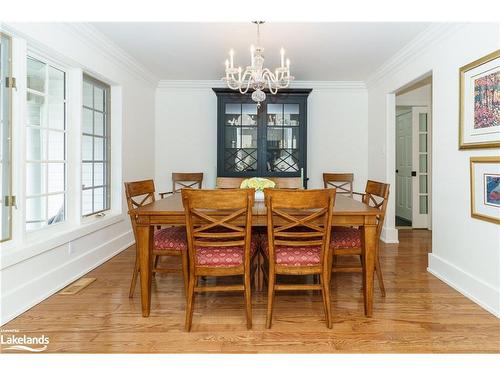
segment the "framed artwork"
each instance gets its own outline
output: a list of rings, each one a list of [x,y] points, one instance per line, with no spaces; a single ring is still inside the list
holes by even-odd
[[[493,156],[491,157],[471,157],[470,161],[471,195],[471,215],[476,218],[500,224],[500,157]]]
[[[460,78],[459,149],[482,148],[493,148],[500,147],[500,49],[486,56],[460,68]]]

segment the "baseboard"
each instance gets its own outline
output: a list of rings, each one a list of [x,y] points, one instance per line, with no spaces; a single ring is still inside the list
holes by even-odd
[[[428,271],[432,274],[483,308],[500,319],[500,291],[493,286],[478,279],[472,275],[434,254],[430,253],[428,258],[429,262]]]
[[[393,227],[391,228],[387,227],[383,227],[380,239],[385,243],[399,243],[398,236],[398,231],[397,229]]]
[[[127,231],[98,246],[93,249],[86,252],[80,256],[56,267],[29,281],[11,291],[7,294],[1,296],[2,310],[0,320],[0,326],[5,324],[57,292],[129,247],[134,244],[131,231]]]

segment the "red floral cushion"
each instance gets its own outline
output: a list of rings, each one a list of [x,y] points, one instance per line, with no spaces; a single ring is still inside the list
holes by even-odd
[[[236,246],[232,247],[198,247],[196,250],[196,260],[198,266],[211,267],[234,267],[243,264],[244,251],[243,247]],[[251,250],[251,257],[257,250],[259,242],[259,236],[253,234],[252,238],[250,252]]]
[[[301,247],[295,246],[275,246],[275,250],[276,264],[284,266],[315,266],[320,264],[321,258],[321,246],[305,246]],[[264,239],[262,245],[265,255],[269,258],[269,252],[267,239]]]
[[[361,248],[361,233],[360,229],[349,227],[334,227],[332,231],[331,238],[331,247],[335,249],[346,248]]]
[[[185,251],[187,248],[187,242],[186,231],[185,227],[169,227],[154,231],[154,246],[156,249],[167,250],[174,250]]]

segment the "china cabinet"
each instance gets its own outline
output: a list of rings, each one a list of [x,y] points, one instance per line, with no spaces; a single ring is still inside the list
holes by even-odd
[[[282,89],[275,95],[268,94],[266,100],[258,107],[257,103],[253,102],[249,94],[244,95],[230,89],[214,88],[218,101],[218,157],[217,174],[221,177],[302,177],[306,188],[307,180],[307,98],[312,89]]]

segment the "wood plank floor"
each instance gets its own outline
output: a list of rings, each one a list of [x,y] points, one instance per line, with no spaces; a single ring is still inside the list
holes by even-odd
[[[401,230],[399,245],[382,245],[381,258],[388,296],[382,298],[376,285],[373,318],[364,318],[360,275],[342,274],[334,275],[332,283],[333,329],[329,331],[325,325],[320,294],[316,292],[277,292],[272,330],[265,329],[266,292],[253,293],[253,330],[246,330],[242,295],[237,293],[227,294],[215,293],[199,295],[196,300],[192,332],[184,332],[184,297],[180,275],[173,274],[157,276],[153,283],[151,317],[141,317],[139,287],[133,299],[128,299],[128,290],[133,262],[134,249],[130,248],[87,275],[98,280],[76,295],[54,295],[4,326],[3,330],[16,329],[22,334],[44,334],[50,337],[49,352],[87,352],[100,353],[123,352],[210,353],[269,353],[382,352],[405,353],[489,352],[500,353],[500,320],[478,306],[427,272],[427,255],[431,246],[431,234],[427,231]]]

